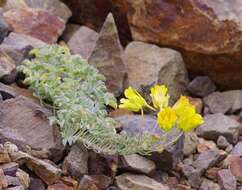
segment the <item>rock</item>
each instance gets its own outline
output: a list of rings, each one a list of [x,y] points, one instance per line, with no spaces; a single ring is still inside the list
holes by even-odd
[[[236,121],[237,120],[231,119],[231,118],[220,113],[218,113],[216,114],[206,115],[204,118],[205,122],[198,128],[197,129],[196,133],[197,131],[198,136],[200,136],[206,139],[211,140],[217,141],[218,137],[220,136],[224,136],[227,140],[228,142],[233,144],[237,142],[238,141],[240,126],[241,128],[241,124]]]
[[[231,153],[233,155],[238,156],[242,156],[242,142],[238,142],[234,147]]]
[[[190,103],[194,106],[195,106],[196,112],[200,114],[202,113],[203,107],[203,101],[199,98],[186,97],[188,98]]]
[[[182,52],[189,72],[193,75],[203,74],[208,76],[220,87],[234,89],[242,87],[241,70],[242,66],[241,57],[241,43],[240,39],[242,35],[241,30],[241,22],[242,18],[240,12],[242,5],[241,1],[233,2],[222,1],[218,0],[214,1],[192,0],[188,2],[172,1],[147,0],[133,1],[112,0],[113,4],[119,5],[120,12],[127,15],[129,25],[131,29],[133,40],[148,42],[161,46],[172,47],[178,49]]]
[[[45,10],[50,13],[61,18],[62,19],[66,22],[72,14],[69,8],[63,3],[59,0],[50,0],[52,1],[46,0],[25,0],[26,3],[29,7],[34,8],[41,9]]]
[[[84,175],[79,184],[78,189],[79,190],[99,190],[99,188],[98,188],[93,180],[90,176]]]
[[[9,29],[7,24],[3,17],[2,13],[0,13],[0,43],[2,43],[2,42],[7,35],[8,35]]]
[[[26,161],[26,163],[28,168],[32,171],[39,177],[48,185],[50,185],[56,183],[60,178],[61,174],[61,170],[52,164],[47,162],[33,157],[26,154],[27,163]]]
[[[7,180],[2,169],[0,169],[0,189],[4,189],[7,188],[8,185]]]
[[[82,58],[87,59],[90,57],[95,48],[98,37],[98,33],[91,29],[85,26],[81,26],[70,38],[70,40],[68,40],[67,44],[72,54],[78,54],[82,56]]]
[[[19,179],[21,184],[21,186],[22,186],[26,189],[29,187],[30,181],[29,175],[27,173],[20,169],[18,169],[16,175]]]
[[[8,186],[20,186],[21,185],[20,181],[18,177],[6,176],[5,175],[7,182]]]
[[[156,119],[151,116],[147,115],[143,117],[142,116],[134,115],[125,115],[123,116],[114,118],[119,122],[120,122],[124,131],[128,134],[132,136],[133,135],[138,135],[136,134],[147,132],[151,134],[152,135],[156,134],[154,135],[162,136],[163,133],[158,126],[157,123]],[[184,139],[182,135],[181,139],[180,137],[177,142],[170,146],[165,150],[161,153],[162,152],[153,152],[148,158],[152,160],[156,163],[157,169],[162,169],[160,170],[168,171],[175,167],[178,162],[182,159],[183,155],[183,145]],[[177,136],[174,131],[168,135],[167,140],[169,142]],[[142,127],[140,126],[142,123]]]
[[[64,182],[59,181],[59,182],[49,186],[48,185],[48,189],[46,190],[74,190],[74,189],[70,187],[63,183]]]
[[[0,116],[1,120],[0,121],[0,131],[1,143],[8,141],[15,143],[18,147],[22,149],[26,149],[26,146],[30,146],[33,149],[39,150],[43,149],[49,151],[50,157],[57,161],[60,159],[64,149],[62,144],[60,135],[58,129],[49,125],[48,116],[50,115],[50,111],[44,108],[43,108],[26,98],[19,96],[19,97],[12,99],[7,100],[0,104],[1,115]]]
[[[136,154],[132,154],[134,155],[125,155],[120,157],[121,161],[120,168],[128,171],[132,171],[141,173],[145,174],[149,174],[155,170],[156,168],[155,163],[152,161],[144,157],[140,156]]]
[[[106,78],[106,84],[109,90],[114,93],[118,96],[123,92],[125,79],[126,77],[126,69],[124,64],[123,55],[123,49],[120,43],[119,38],[114,19],[111,13],[107,17],[99,35],[96,45],[93,52],[89,58],[88,60],[89,64],[90,64],[96,67]]]
[[[28,55],[29,51],[33,48],[39,48],[44,46],[46,44],[42,41],[27,35],[15,33],[11,32],[9,36],[5,38],[3,42],[0,46],[0,50],[6,53],[14,60],[16,65],[19,65]]]
[[[242,91],[240,90],[230,90],[232,91],[220,92],[215,92],[204,98],[205,105],[208,107],[210,112],[213,113],[225,113],[229,112],[230,113],[234,113],[239,110],[242,109]]]
[[[44,183],[39,179],[35,178],[30,178],[29,190],[46,190]]]
[[[168,187],[162,184],[157,182],[151,178],[148,177],[144,175],[135,175],[133,174],[125,173],[116,177],[116,181],[117,185],[120,190],[127,190],[131,189],[144,190],[168,190]]]
[[[215,85],[209,77],[205,76],[197,76],[189,83],[188,88],[187,88],[190,93],[195,96],[203,98],[203,97],[208,96],[208,95],[216,90],[216,86]]]
[[[187,133],[185,134],[184,145],[183,152],[184,156],[188,156],[196,151],[197,145],[198,145],[198,141],[199,141],[197,136],[196,133],[192,132],[191,133]]]
[[[9,83],[7,84],[13,83],[16,79],[16,70],[15,72],[16,66],[14,60],[9,57],[5,52],[1,51],[0,52],[0,77],[1,81],[5,82],[3,83]]]
[[[15,186],[17,187],[12,187],[6,189],[8,190],[25,190],[23,186]]]
[[[113,182],[114,181],[110,177],[103,175],[94,175],[90,176],[84,175],[84,176],[81,181],[84,184],[90,184],[90,186],[94,186],[91,184],[95,184],[94,188],[95,187],[97,187],[99,189],[107,189]]]
[[[63,176],[62,178],[61,176],[61,181],[69,187],[74,188],[72,189],[76,190],[78,186],[78,182],[70,177],[67,177]]]
[[[66,27],[61,37],[62,40],[66,43],[70,40],[75,33],[80,29],[81,25],[69,23],[68,24],[67,22]]]
[[[80,180],[83,175],[88,173],[88,152],[86,148],[81,144],[80,143],[73,146],[72,147],[68,155],[65,159],[63,163],[63,170],[66,174],[67,173],[76,179],[78,179]]]
[[[5,176],[6,175],[11,176],[16,176],[16,173],[19,167],[19,164],[15,162],[11,162],[9,163],[0,165],[0,167],[3,171]]]
[[[237,190],[237,183],[235,178],[230,171],[230,170],[223,169],[218,172],[218,181],[220,186],[222,190]]]
[[[171,99],[173,103],[178,99],[181,94],[184,94],[188,80],[187,74],[182,57],[180,53],[174,50],[166,48],[159,48],[158,46],[145,43],[141,42],[132,42],[126,47],[124,56],[125,62],[124,62],[127,68],[128,74],[128,79],[129,85],[136,89],[140,91],[147,88],[156,83],[165,84],[169,90],[169,94],[171,95]]]
[[[205,178],[204,178],[199,189],[200,190],[220,190],[220,188],[218,184],[213,182],[213,181],[208,180]]]
[[[218,170],[219,171],[222,169],[215,167],[208,169],[205,174],[206,177],[208,178],[216,181],[217,179]]]
[[[214,141],[209,141],[202,139],[204,138],[199,138],[199,144],[197,145],[197,149],[198,153],[202,153],[208,150],[216,150],[218,149],[216,143],[215,145]]]
[[[216,150],[208,150],[208,151],[201,153],[198,157],[193,163],[193,167],[203,172],[207,169],[214,166],[221,161],[225,159],[227,155],[224,151]]]
[[[217,140],[217,144],[218,148],[225,150],[230,144],[224,136],[219,136],[219,138]]]
[[[234,177],[235,175],[235,179],[236,178],[238,182],[242,182],[242,158],[241,158],[238,156],[231,156],[228,161],[229,163],[229,169],[231,172]]]
[[[230,144],[225,150],[227,153],[231,153],[233,149],[233,145]]]
[[[12,9],[4,13],[4,17],[9,26],[11,30],[17,33],[20,33],[32,36],[43,41],[47,43],[55,43],[64,30],[65,26],[65,22],[61,19],[58,17],[51,14],[46,11],[40,9],[24,8],[20,8],[18,9]]]
[[[4,149],[2,145],[0,145],[0,164],[8,163],[11,162],[10,156],[9,156],[8,152]]]
[[[185,176],[188,180],[189,185],[191,185],[191,187],[198,188],[199,188],[202,181],[201,177],[202,175],[202,171],[201,171],[197,169],[192,166],[188,165],[184,165],[182,168],[182,171]]]

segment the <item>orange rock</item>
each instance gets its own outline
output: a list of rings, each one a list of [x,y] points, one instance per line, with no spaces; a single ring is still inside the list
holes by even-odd
[[[48,189],[46,190],[74,190],[74,188],[69,186],[68,186],[62,182],[60,180],[59,182],[52,185],[48,186]]]
[[[203,105],[203,103],[201,99],[200,98],[196,98],[188,97],[191,104],[195,106],[196,110],[198,113],[202,113]]]

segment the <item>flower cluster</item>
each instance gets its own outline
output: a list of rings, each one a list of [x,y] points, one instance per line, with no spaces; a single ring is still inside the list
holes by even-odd
[[[158,111],[157,118],[158,123],[160,128],[166,132],[169,132],[173,127],[177,127],[179,129],[184,132],[189,132],[200,125],[204,122],[202,116],[196,112],[195,108],[189,101],[187,97],[181,96],[179,100],[173,106],[169,106],[169,99],[170,97],[168,93],[168,89],[163,85],[156,85],[151,88],[151,93],[150,95],[152,99],[153,106],[149,105],[146,101],[136,90],[131,87],[125,90],[125,97],[120,100],[121,104],[118,106],[121,108],[127,109],[134,112],[139,112],[140,110],[143,115],[143,109],[148,108],[154,111]]]

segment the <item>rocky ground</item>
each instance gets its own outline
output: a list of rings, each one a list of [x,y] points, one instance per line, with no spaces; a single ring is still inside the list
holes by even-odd
[[[118,190],[186,190],[190,189],[209,190],[242,190],[242,90],[228,90],[242,88],[241,41],[241,3],[229,1],[177,1],[168,2],[155,0],[124,1],[114,0],[102,0],[64,1],[70,8],[58,0],[9,0],[1,3],[0,28],[0,179],[0,189],[19,190]],[[181,94],[187,95],[195,106],[198,112],[204,116],[205,123],[195,131],[187,134],[176,143],[162,153],[155,152],[146,157],[138,155],[128,155],[124,156],[99,154],[87,149],[80,144],[63,147],[58,126],[50,126],[48,118],[53,112],[47,107],[43,106],[21,82],[22,76],[16,71],[16,67],[25,59],[29,58],[28,53],[31,49],[40,47],[50,43],[57,43],[68,46],[73,54],[79,54],[106,76],[108,89],[120,98],[125,87],[129,85],[139,90],[142,94],[147,95],[149,87],[155,83],[167,84],[173,104]],[[135,132],[141,121],[147,129],[156,122],[148,112],[143,120],[137,115],[121,110],[110,111],[110,116],[116,118],[123,130],[130,130]]]

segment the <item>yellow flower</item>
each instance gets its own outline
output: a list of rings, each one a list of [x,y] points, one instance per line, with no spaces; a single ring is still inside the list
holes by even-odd
[[[192,131],[192,130],[200,125],[204,122],[202,117],[201,115],[196,113],[195,107],[191,104],[190,103],[187,97],[183,96],[181,96],[181,97],[178,101],[173,107],[178,117],[178,121],[177,122],[178,128],[186,132]]]
[[[185,132],[189,132],[191,131],[203,123],[204,121],[201,115],[196,113],[195,108],[193,106],[189,106],[185,108],[184,109],[179,118],[177,124],[179,129],[180,129]]]
[[[167,132],[169,132],[175,125],[178,117],[177,116],[175,110],[170,107],[167,107],[165,108],[158,113],[158,123],[160,128],[163,129]]]
[[[124,91],[126,92],[124,93],[126,98],[123,98],[120,100],[121,104],[120,103],[119,108],[124,108],[134,112],[138,112],[139,111],[144,107],[149,107],[149,106],[145,100],[136,90],[131,87],[130,87]]]
[[[161,85],[156,85],[151,88],[151,93],[150,95],[152,99],[153,105],[154,107],[158,109],[159,108],[161,109],[167,107],[169,102],[169,98],[170,98],[168,94],[168,90],[165,85],[159,86]]]

